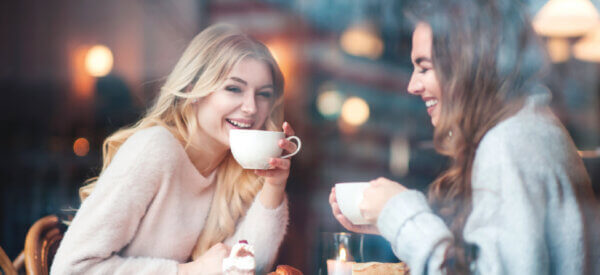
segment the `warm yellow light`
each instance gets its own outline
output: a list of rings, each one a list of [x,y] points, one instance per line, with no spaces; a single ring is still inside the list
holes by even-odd
[[[80,138],[76,139],[73,145],[73,149],[75,154],[78,156],[85,156],[88,154],[89,150],[89,142],[87,139],[83,138]]]
[[[111,71],[113,64],[113,57],[112,53],[109,48],[103,45],[96,45],[90,49],[87,53],[85,60],[85,66],[88,73],[93,76],[97,77],[101,77],[107,75]]]
[[[370,113],[369,107],[367,103],[362,99],[358,97],[350,97],[343,103],[341,113],[341,118],[347,123],[353,126],[357,126],[361,125],[367,121],[369,117]]]
[[[567,61],[570,57],[570,45],[568,40],[564,38],[549,38],[547,43],[548,51],[550,58],[553,63],[561,63]]]
[[[593,31],[589,33],[574,45],[573,50],[573,55],[578,59],[586,61],[595,62],[600,62],[600,25],[598,25]]]
[[[375,27],[367,24],[360,24],[348,28],[342,35],[340,39],[340,45],[344,51],[352,55],[365,57],[373,59],[379,58],[383,52],[384,48],[384,43],[377,32]]]
[[[346,247],[341,247],[339,251],[339,260],[342,261],[347,261],[347,252],[345,248]]]
[[[282,38],[278,38],[267,42],[266,45],[276,61],[277,62],[285,80],[286,91],[289,91],[288,87],[293,87],[297,86],[297,77],[292,77],[296,75],[295,69],[296,63],[296,58],[290,42]],[[286,97],[291,95],[288,93],[283,93]]]
[[[320,113],[324,116],[334,116],[340,113],[340,111],[342,108],[343,101],[343,97],[338,91],[334,90],[329,90],[331,91],[326,91],[320,94],[317,98],[317,108]]]
[[[594,5],[588,0],[550,0],[542,7],[533,20],[533,27],[540,35],[555,37],[574,37],[583,35],[597,24],[599,20],[599,15]]]

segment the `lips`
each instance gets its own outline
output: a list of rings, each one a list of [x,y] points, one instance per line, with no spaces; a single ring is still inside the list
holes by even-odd
[[[253,127],[254,121],[245,119],[233,119],[227,118],[229,119],[225,119],[230,125],[237,129],[249,129]]]
[[[437,105],[439,102],[439,100],[433,97],[427,97],[422,99],[424,100],[428,112],[430,116],[431,115],[434,109]]]
[[[427,108],[435,106],[438,102],[438,100],[436,99],[432,99],[425,101],[425,103]]]

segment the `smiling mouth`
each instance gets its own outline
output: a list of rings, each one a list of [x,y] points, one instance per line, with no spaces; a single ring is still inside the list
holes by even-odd
[[[425,104],[427,108],[433,107],[434,106],[438,104],[438,100],[436,99],[431,99],[426,101],[425,100]]]
[[[252,127],[253,123],[249,123],[233,120],[229,119],[225,119],[227,122],[236,128],[243,129],[248,129]]]

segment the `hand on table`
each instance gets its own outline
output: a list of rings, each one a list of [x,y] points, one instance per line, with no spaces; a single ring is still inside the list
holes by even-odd
[[[230,248],[226,245],[222,243],[217,243],[207,250],[203,255],[191,262],[186,263],[178,265],[178,275],[205,274],[222,274],[222,265],[223,259],[227,258],[229,254]]]

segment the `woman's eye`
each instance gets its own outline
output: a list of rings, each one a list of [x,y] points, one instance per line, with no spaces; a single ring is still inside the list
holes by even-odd
[[[265,98],[270,98],[272,97],[272,93],[270,92],[259,92],[258,95]]]
[[[226,86],[225,90],[232,92],[237,93],[241,92],[241,89],[239,87],[233,86]]]
[[[425,68],[421,68],[419,71],[419,73],[425,73],[430,69]]]

